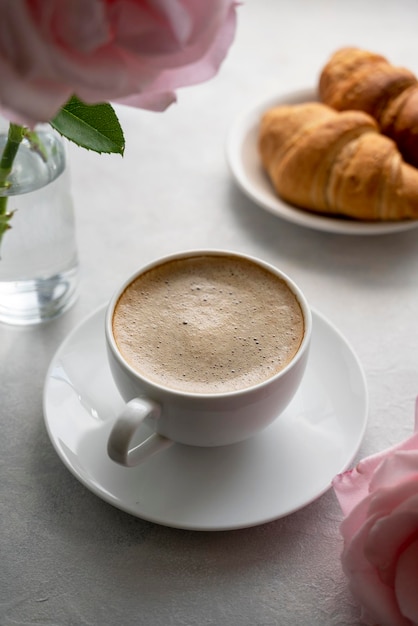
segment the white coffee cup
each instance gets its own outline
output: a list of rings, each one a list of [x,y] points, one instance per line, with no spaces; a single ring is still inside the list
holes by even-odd
[[[153,454],[175,443],[204,447],[228,445],[247,439],[266,427],[280,415],[294,396],[302,380],[307,362],[312,328],[311,312],[303,293],[289,277],[274,267],[258,259],[239,253],[220,250],[198,250],[179,253],[157,260],[138,271],[121,285],[112,298],[107,309],[105,326],[106,344],[111,371],[118,390],[127,404],[119,417],[115,420],[108,442],[108,453],[111,459],[120,464],[128,467],[137,465]],[[259,268],[273,280],[283,282],[297,301],[302,316],[303,330],[295,354],[283,368],[254,384],[227,391],[192,391],[174,388],[139,371],[121,353],[113,331],[115,310],[122,296],[135,281],[154,270],[167,267],[173,262],[196,261],[200,263],[232,261],[247,267]],[[144,440],[137,442],[141,437],[141,424],[154,432]],[[215,341],[223,342],[222,334]],[[261,311],[264,305],[260,302]]]

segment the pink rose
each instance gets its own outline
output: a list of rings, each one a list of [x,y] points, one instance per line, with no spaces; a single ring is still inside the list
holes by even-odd
[[[236,2],[232,0],[86,0],[0,0],[0,108],[3,114],[14,122],[27,125],[52,119],[69,97],[74,94],[87,103],[94,103],[119,100],[134,106],[163,111],[175,98],[175,89],[207,80],[216,74],[234,37],[236,22]]]
[[[352,592],[362,606],[362,619],[367,625],[392,626],[412,626],[418,624],[418,403],[415,415],[415,435],[388,450],[362,460],[355,468],[336,477],[333,486],[345,517],[340,527],[345,542],[342,557],[343,570],[349,579]]]

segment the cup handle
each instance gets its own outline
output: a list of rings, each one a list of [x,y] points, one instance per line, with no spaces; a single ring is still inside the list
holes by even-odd
[[[127,467],[133,467],[141,463],[157,452],[168,447],[175,442],[157,433],[154,433],[138,445],[131,448],[131,442],[136,432],[147,416],[157,420],[161,412],[161,407],[156,403],[150,400],[141,398],[135,398],[126,404],[124,409],[113,426],[108,440],[107,451],[110,458],[117,463]]]

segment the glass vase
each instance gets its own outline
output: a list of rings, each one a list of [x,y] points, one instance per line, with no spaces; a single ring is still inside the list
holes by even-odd
[[[75,231],[75,223],[66,147],[60,136],[48,124],[35,128],[43,149],[37,150],[25,139],[21,142],[13,164],[7,187],[0,187],[0,196],[7,196],[7,211],[13,213],[9,223],[11,228],[3,234],[0,249],[0,321],[12,324],[26,325],[38,323],[54,318],[68,309],[76,299],[78,278],[78,260]],[[1,123],[0,128],[0,155],[7,140],[8,123]]]

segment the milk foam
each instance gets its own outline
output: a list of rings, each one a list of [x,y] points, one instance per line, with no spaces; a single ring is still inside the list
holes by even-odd
[[[266,380],[285,367],[297,351],[304,335],[303,315],[295,295],[280,278],[247,260],[233,257],[209,255],[169,261],[141,275],[128,286],[117,303],[113,319],[113,333],[120,352],[128,363],[143,376],[164,386],[193,393],[217,393],[233,391],[249,387]]]

